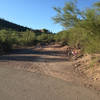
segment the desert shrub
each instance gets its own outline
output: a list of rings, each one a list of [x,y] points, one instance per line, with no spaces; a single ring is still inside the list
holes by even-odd
[[[64,42],[73,47],[77,48],[81,48],[81,50],[85,53],[100,53],[100,43],[99,45],[100,41],[100,2],[98,2],[93,5],[96,5],[91,7],[91,8],[86,9],[83,11],[82,11],[77,7],[76,2],[67,2],[63,8],[53,8],[56,10],[57,14],[53,19],[56,23],[60,23],[66,30],[65,32],[65,30],[61,32],[60,32],[55,36],[55,40],[58,42],[59,41],[63,43]]]
[[[69,37],[69,32],[67,30],[63,30],[65,31],[62,31],[58,33],[54,36],[55,41],[58,42],[59,42],[63,45],[68,45]]]
[[[38,36],[37,37],[37,41],[43,43],[49,43],[54,41],[54,35],[52,34],[48,34],[44,33]]]
[[[18,40],[19,45],[31,45],[36,43],[34,43],[36,40],[36,36],[34,32],[30,31],[26,30],[28,31],[22,32],[20,33],[19,42]]]
[[[2,48],[2,50],[7,51],[11,50],[12,46],[14,43],[14,37],[12,31],[2,30],[0,32],[0,48]]]

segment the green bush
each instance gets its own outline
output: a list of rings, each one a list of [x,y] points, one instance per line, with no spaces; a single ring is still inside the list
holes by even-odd
[[[61,32],[60,32],[55,36],[55,40],[58,42],[66,43],[72,47],[79,48],[83,51],[81,52],[88,53],[100,53],[100,2],[98,2],[93,5],[96,5],[91,7],[91,8],[86,9],[83,11],[82,11],[77,7],[76,2],[67,2],[63,8],[53,8],[57,11],[57,15],[52,19],[57,23],[61,23],[60,24],[65,27],[66,31],[65,30]]]
[[[41,44],[45,43],[49,43],[54,41],[54,34],[48,33],[38,34],[38,35],[32,31],[26,30],[28,31],[23,32],[19,32],[10,30],[0,30],[0,51],[3,50],[1,51],[6,51],[6,52],[10,50],[11,50],[14,45],[21,46],[25,46],[36,45],[38,43],[43,43]]]
[[[36,43],[34,43],[36,40],[36,36],[34,32],[30,31],[26,30],[28,31],[22,32],[20,33],[21,37],[19,39],[20,44],[23,45],[32,45]]]
[[[3,30],[1,30],[0,33],[0,48],[5,51],[7,51],[11,50],[12,46],[14,43],[14,39],[13,35],[11,31]]]
[[[43,43],[49,43],[54,41],[54,35],[52,34],[48,34],[44,33],[38,36],[37,37],[37,41]]]

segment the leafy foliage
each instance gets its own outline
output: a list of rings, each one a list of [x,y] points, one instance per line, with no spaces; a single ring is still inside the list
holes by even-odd
[[[53,41],[54,41],[54,34],[46,29],[39,30],[35,30],[22,26],[15,24],[11,22],[7,21],[3,19],[0,19],[0,51],[4,51],[6,52],[11,50],[13,46],[25,46],[36,45],[36,44],[41,42],[42,44],[42,42],[45,43],[49,43]]]
[[[53,9],[57,11],[57,17],[56,15],[53,19],[56,23],[60,23],[62,25],[66,28],[71,27],[77,24],[78,24],[78,23],[80,20],[81,19],[77,16],[81,16],[82,18],[82,12],[79,12],[81,11],[77,8],[76,3],[77,2],[67,2],[63,8],[56,8],[56,7]]]
[[[36,45],[38,43],[49,43],[53,41],[54,41],[54,35],[50,33],[48,34],[49,33],[37,34],[35,32],[28,30],[24,32],[20,32],[8,30],[0,30],[0,51],[5,51],[6,52],[10,50],[11,50],[14,45],[19,46],[25,46]]]
[[[84,53],[100,53],[100,2],[95,3],[94,6],[83,11],[80,11],[77,7],[75,2],[67,2],[63,8],[55,8],[55,9],[57,12],[57,17],[56,15],[53,19],[56,23],[60,23],[62,25],[67,29],[59,33],[54,37],[56,37],[56,41],[67,42],[65,43],[71,46],[76,48],[80,48]]]

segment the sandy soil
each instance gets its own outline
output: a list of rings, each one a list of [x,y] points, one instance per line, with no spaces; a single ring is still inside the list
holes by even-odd
[[[17,68],[17,69],[29,71],[41,74],[50,76],[54,77],[59,78],[68,82],[70,82],[77,85],[82,85],[88,87],[92,89],[93,86],[92,86],[91,82],[89,82],[87,81],[87,77],[85,77],[85,76],[81,71],[81,74],[78,73],[78,71],[76,71],[76,67],[72,65],[76,62],[69,62],[67,59],[67,58],[64,53],[65,53],[64,51],[66,50],[67,46],[63,47],[60,47],[60,45],[49,45],[51,46],[39,47],[33,47],[17,49],[13,50],[11,54],[0,56],[0,68],[1,66],[4,67],[10,67]],[[98,90],[98,94],[100,93]]]
[[[91,86],[100,92],[100,61],[99,63],[100,59],[100,55],[98,54],[99,55],[95,54],[97,55],[87,55],[82,58],[77,60],[74,65],[75,67],[75,71],[82,77],[83,77],[84,80],[86,84],[89,84],[87,85]]]
[[[33,73],[25,71],[15,69],[10,67],[11,68],[5,67],[0,67],[0,99],[3,100],[100,100],[99,97],[95,92],[95,91],[88,89],[80,85],[77,85],[70,82],[67,82],[57,78],[49,77],[48,76],[35,73]]]

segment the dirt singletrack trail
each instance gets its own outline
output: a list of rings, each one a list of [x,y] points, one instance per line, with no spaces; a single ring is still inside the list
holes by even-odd
[[[50,92],[48,95],[51,95],[51,96],[49,96],[45,99],[30,99],[31,100],[52,100],[99,100],[99,95],[97,95],[96,91],[95,91],[91,89],[85,88],[83,84],[82,86],[82,79],[74,70],[73,65],[72,67],[72,62],[67,61],[66,57],[64,57],[62,52],[54,50],[44,50],[36,48],[23,48],[19,49],[16,49],[11,52],[11,54],[0,56],[0,73],[2,73],[1,75],[0,77],[1,81],[3,80],[3,77],[1,77],[2,76],[4,76],[4,79],[8,80],[9,75],[12,74],[10,76],[15,76],[15,79],[11,77],[11,79],[18,81],[18,78],[23,77],[29,78],[30,75],[28,76],[29,72],[33,72],[34,75],[36,73],[35,77],[31,77],[29,81],[33,80],[32,78],[33,78],[37,79],[35,80],[37,83],[37,80],[39,81],[36,77],[38,74],[42,77],[47,76],[47,79],[50,75],[50,81],[48,79],[42,80],[41,78],[41,81],[44,81],[44,84],[50,82],[51,84],[55,84],[54,88],[57,84],[61,84],[65,87],[57,87],[58,89],[57,96],[61,91],[61,96],[60,98],[55,96],[52,94],[53,92]],[[56,79],[60,79],[58,80],[62,82],[64,80],[65,83],[63,84],[63,83],[56,82]],[[23,79],[21,83],[19,83],[22,87],[23,88],[22,84],[25,84],[24,81]],[[65,84],[66,83],[71,84],[70,86],[64,86]],[[8,71],[8,72],[9,74],[7,74],[8,76],[6,76],[5,72],[4,71]],[[46,87],[42,84],[45,87],[43,91],[44,94],[48,92],[44,91]],[[23,99],[23,97],[22,95],[21,97],[22,99],[19,100],[27,100],[28,99]],[[22,71],[22,76],[20,76],[20,71]],[[34,86],[32,84],[32,87],[30,86],[28,87],[32,88]],[[38,98],[38,94],[36,94],[36,98]],[[69,91],[70,95],[68,96],[67,92],[68,93]],[[54,97],[55,98],[51,98],[52,95],[53,95]],[[53,82],[51,82],[52,79],[53,77],[53,80]],[[40,91],[42,91],[43,87],[42,90],[40,87]],[[6,94],[2,93],[5,96],[7,93]],[[9,72],[10,69],[11,71],[11,73]],[[17,70],[17,72],[15,71],[12,70]],[[7,83],[10,84],[10,81]],[[21,87],[18,87],[19,90]],[[33,95],[30,92],[31,96]],[[26,80],[25,78],[25,82],[26,82],[27,78]],[[52,90],[50,87],[50,91]],[[75,91],[71,93],[71,91]],[[12,100],[16,100],[18,99],[14,99]],[[14,73],[16,73],[16,76],[15,75]],[[17,75],[18,72],[19,75]],[[36,87],[38,87],[37,84]],[[51,85],[50,85],[51,87],[53,86]],[[40,92],[39,96],[41,94]],[[7,89],[9,86],[8,84],[8,86]],[[4,91],[3,88],[2,90]],[[31,90],[26,90],[29,91]],[[2,99],[5,100],[7,99]],[[3,73],[2,72],[3,69]],[[23,76],[25,75],[25,77]],[[1,83],[2,85],[2,81]],[[0,86],[2,86],[1,84]],[[68,91],[67,89],[68,87]],[[49,91],[49,89],[47,90]],[[17,95],[19,95],[18,93]],[[41,96],[39,97],[41,98]],[[10,98],[9,100],[11,100]],[[26,73],[26,76],[25,74]],[[28,82],[27,84],[28,85]],[[8,96],[9,98],[9,95]],[[76,96],[77,95],[79,96]],[[71,99],[68,99],[69,98]]]

